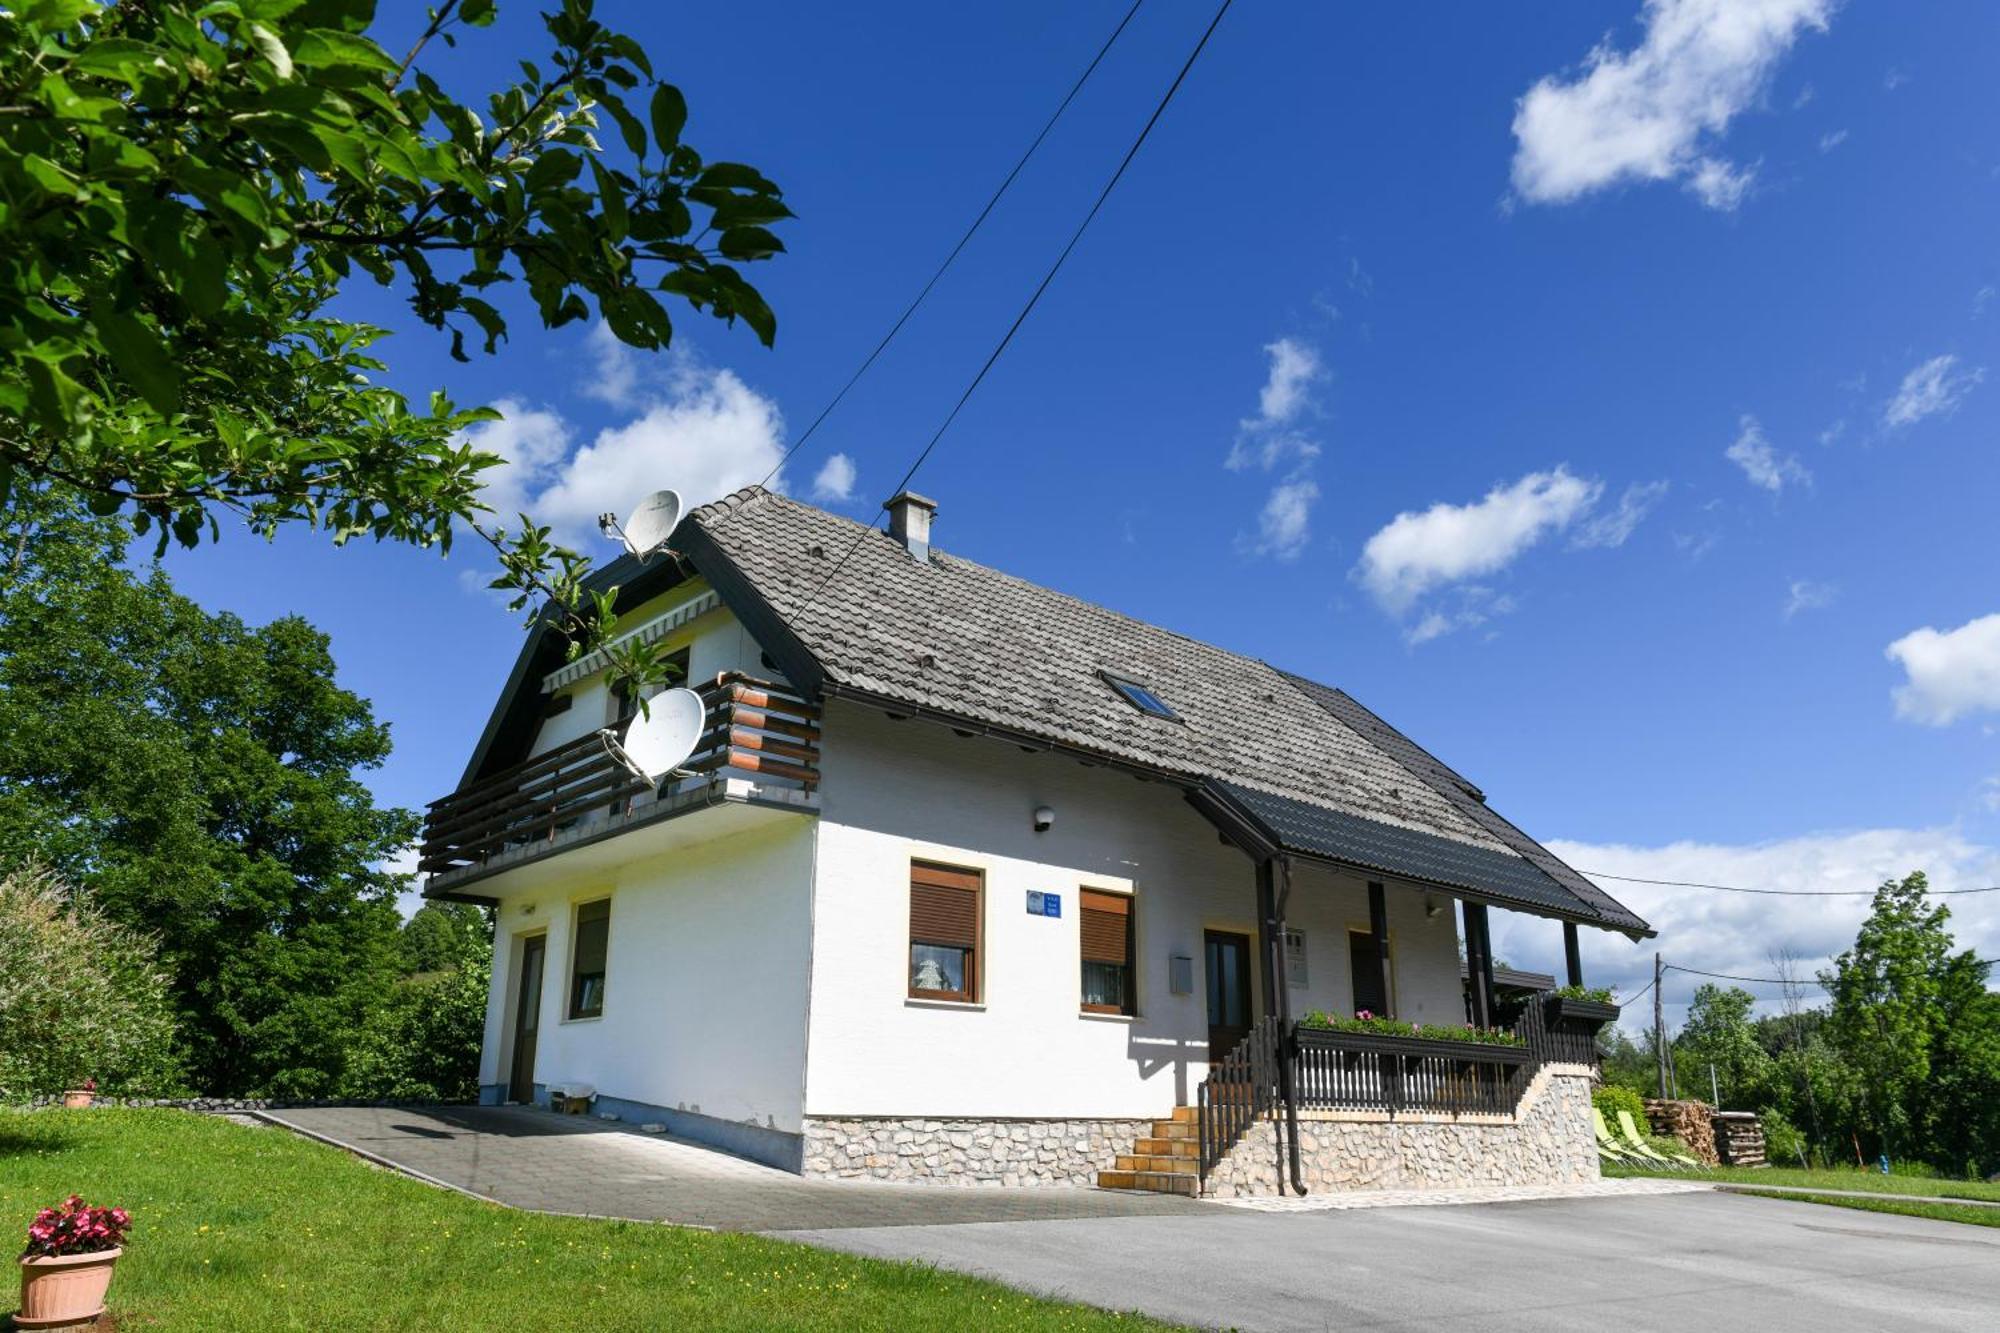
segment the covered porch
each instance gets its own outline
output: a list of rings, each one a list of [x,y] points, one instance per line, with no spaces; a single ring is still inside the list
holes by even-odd
[[[1230,1051],[1217,1051],[1196,1099],[1197,1172],[1203,1183],[1254,1125],[1272,1122],[1283,1150],[1274,1170],[1298,1193],[1306,1193],[1300,1162],[1300,1118],[1511,1123],[1546,1070],[1554,1067],[1586,1073],[1594,1066],[1596,1031],[1617,1016],[1616,1007],[1586,998],[1578,929],[1584,925],[1636,935],[1651,932],[1629,913],[1495,816],[1494,822],[1526,846],[1479,846],[1235,784],[1211,780],[1189,794],[1189,801],[1255,865],[1258,941],[1265,978],[1259,1019]],[[1294,1013],[1286,978],[1296,870],[1303,866],[1331,866],[1350,874],[1368,874],[1369,940],[1355,947],[1354,1014]],[[1457,906],[1464,955],[1467,1025],[1412,1022],[1396,1008],[1389,923],[1391,893],[1413,891]],[[1563,940],[1565,987],[1517,996],[1503,1017],[1488,918],[1494,906],[1558,923]]]

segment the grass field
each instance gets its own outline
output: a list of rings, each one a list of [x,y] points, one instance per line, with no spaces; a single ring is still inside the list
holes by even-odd
[[[172,1110],[0,1111],[0,1220],[22,1235],[35,1210],[79,1191],[91,1202],[124,1206],[135,1216],[129,1246],[117,1269],[109,1304],[122,1330],[315,1329],[960,1329],[1164,1329],[1155,1321],[1033,1298],[1012,1289],[911,1264],[873,1261],[755,1237],[644,1224],[567,1219],[515,1212],[423,1185],[287,1134]],[[12,1291],[0,1291],[0,1310],[12,1309]]]
[[[1603,1169],[1605,1176],[1650,1176],[1772,1186],[1793,1186],[2000,1202],[2000,1183],[1953,1180],[1900,1175],[1885,1175],[1877,1171],[1843,1168],[1809,1170],[1778,1167],[1756,1168],[1719,1168],[1702,1171],[1641,1170],[1606,1163]]]
[[[1749,1189],[1739,1192],[1754,1197],[1783,1199],[1795,1202],[1815,1203],[1872,1212],[1914,1216],[1979,1226],[2000,1227],[2000,1208],[1983,1207],[1976,1204],[1939,1201],[1916,1201],[1888,1198],[1863,1198],[1820,1195],[1816,1196]]]

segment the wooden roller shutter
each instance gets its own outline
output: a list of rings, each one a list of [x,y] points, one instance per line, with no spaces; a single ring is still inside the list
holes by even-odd
[[[1080,891],[1080,925],[1082,958],[1084,962],[1126,965],[1131,962],[1131,897],[1087,888]]]
[[[916,861],[911,867],[910,938],[912,942],[973,949],[978,947],[980,877],[977,873]]]

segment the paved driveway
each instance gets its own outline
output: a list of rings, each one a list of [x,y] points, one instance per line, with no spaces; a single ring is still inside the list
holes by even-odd
[[[518,1107],[453,1107],[419,1110],[388,1108],[300,1108],[268,1113],[267,1118],[462,1191],[517,1207],[553,1212],[667,1221],[729,1230],[840,1229],[1206,1212],[1208,1207],[1185,1199],[1082,1189],[1024,1188],[957,1188],[848,1181],[809,1180],[670,1136],[646,1136],[632,1127]]]
[[[874,1256],[917,1259],[990,1277],[1037,1292],[1209,1326],[1263,1330],[1352,1329],[1606,1330],[1752,1330],[1762,1333],[1897,1329],[2000,1329],[2000,1230],[1710,1192],[1664,1196],[1279,1214],[1209,1206],[1196,1215],[788,1233],[788,1237]]]

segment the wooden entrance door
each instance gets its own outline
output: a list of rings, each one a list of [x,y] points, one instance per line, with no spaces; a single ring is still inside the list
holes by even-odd
[[[1248,936],[1240,933],[1210,930],[1204,932],[1209,1042],[1208,1060],[1211,1066],[1225,1058],[1248,1032],[1253,1023],[1251,991],[1251,944]]]
[[[523,939],[520,966],[520,978],[514,1024],[514,1035],[509,1097],[512,1101],[525,1104],[533,1101],[536,1046],[541,1003],[547,937],[540,934]]]

